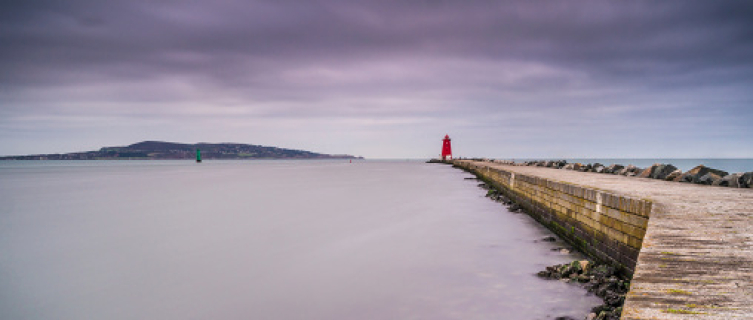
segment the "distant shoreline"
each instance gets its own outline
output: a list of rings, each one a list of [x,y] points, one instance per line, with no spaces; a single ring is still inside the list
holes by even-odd
[[[263,159],[361,159],[364,158],[345,154],[325,154],[302,150],[246,144],[232,143],[199,143],[191,144],[157,141],[143,141],[126,146],[118,147],[104,147],[98,150],[81,152],[25,155],[5,156],[0,156],[0,160],[191,160],[196,159],[197,153],[201,153],[202,159],[244,160]]]

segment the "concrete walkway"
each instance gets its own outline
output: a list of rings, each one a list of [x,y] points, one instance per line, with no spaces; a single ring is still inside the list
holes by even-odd
[[[509,171],[600,189],[649,200],[654,203],[647,230],[639,256],[632,285],[625,304],[622,319],[753,319],[753,189],[741,189],[707,186],[605,174],[579,172],[541,167],[515,166],[481,162],[476,164],[502,168]]]

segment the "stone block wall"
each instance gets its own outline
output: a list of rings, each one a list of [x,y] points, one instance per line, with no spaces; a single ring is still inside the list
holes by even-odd
[[[519,204],[538,221],[591,257],[612,264],[627,275],[632,276],[646,230],[652,206],[651,202],[592,188],[550,180],[539,177],[525,175],[468,161],[455,161],[453,164],[473,173]]]

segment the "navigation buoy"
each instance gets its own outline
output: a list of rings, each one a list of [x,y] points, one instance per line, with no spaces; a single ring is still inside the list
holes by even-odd
[[[451,140],[447,134],[443,140],[442,155],[441,153],[442,160],[452,160],[451,141],[450,143]]]
[[[201,163],[202,162],[201,157],[200,149],[197,148],[196,151],[196,161],[197,163]]]

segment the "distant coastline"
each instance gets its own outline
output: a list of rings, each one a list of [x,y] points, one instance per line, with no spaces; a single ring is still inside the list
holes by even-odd
[[[233,143],[201,143],[191,144],[157,141],[145,141],[121,147],[104,147],[95,151],[76,152],[72,153],[5,156],[0,157],[0,160],[185,160],[194,159],[197,149],[201,150],[202,158],[207,159],[241,160],[248,159],[362,159],[364,158],[345,154],[323,154],[309,151],[257,145]]]

